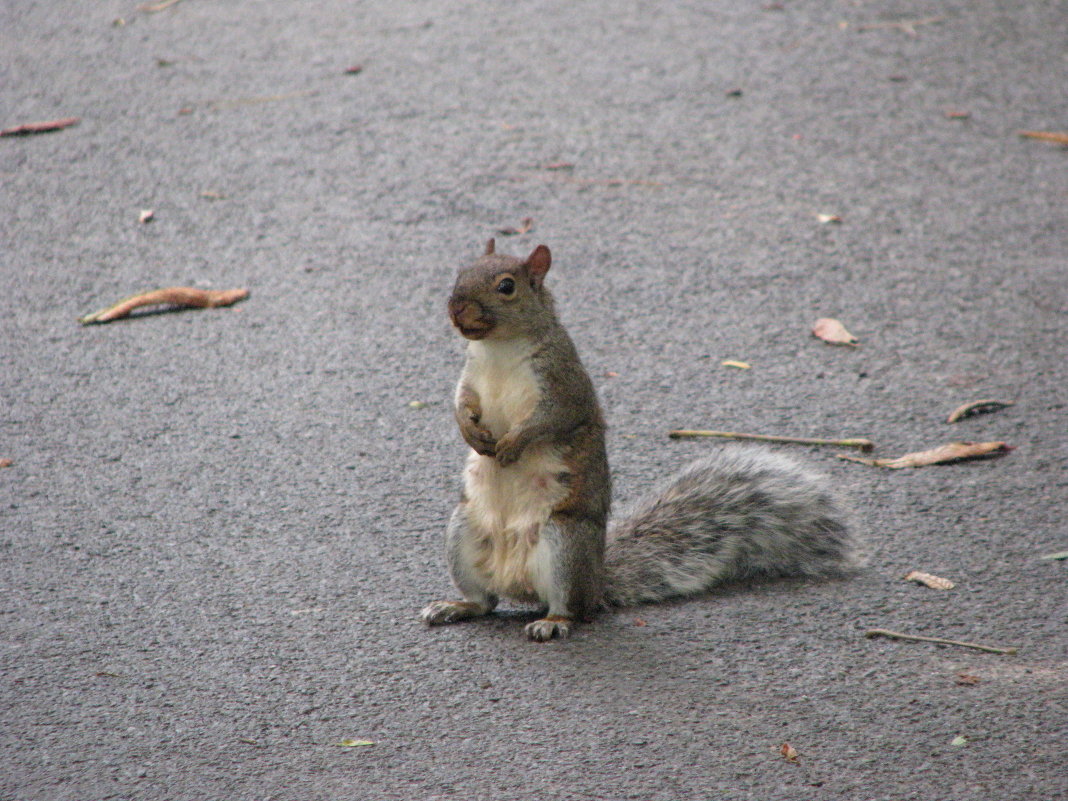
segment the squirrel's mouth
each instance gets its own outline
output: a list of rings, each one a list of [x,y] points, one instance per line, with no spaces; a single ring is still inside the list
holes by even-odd
[[[456,327],[462,336],[470,340],[480,340],[485,338],[492,330],[493,326],[488,324],[475,326],[463,325],[456,324]]]

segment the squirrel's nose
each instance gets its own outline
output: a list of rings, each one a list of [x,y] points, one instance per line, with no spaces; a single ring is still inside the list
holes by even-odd
[[[477,301],[461,299],[450,299],[448,306],[449,315],[454,325],[463,328],[470,328],[479,324],[482,320],[483,308]]]

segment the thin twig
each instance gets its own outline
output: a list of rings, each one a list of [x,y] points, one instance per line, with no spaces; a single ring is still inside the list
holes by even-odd
[[[872,629],[865,632],[865,637],[872,638],[881,636],[896,639],[927,642],[970,648],[998,654],[1017,654],[1017,647],[1003,648],[941,638],[937,638],[906,634],[883,629]]]
[[[912,37],[918,36],[918,32],[914,29],[918,26],[936,24],[944,21],[945,17],[940,16],[938,17],[930,17],[918,19],[909,19],[862,24],[857,26],[858,31],[864,31],[889,28],[897,29]]]
[[[315,95],[317,90],[302,90],[297,91],[267,96],[246,97],[227,100],[220,100],[210,103],[209,107],[214,110],[224,110],[244,106],[268,103]]]
[[[675,430],[668,433],[672,439],[691,437],[712,437],[780,443],[810,445],[827,445],[841,447],[853,447],[865,452],[873,451],[874,445],[870,440],[861,438],[845,439],[830,439],[793,437],[706,430]]]
[[[137,7],[138,11],[150,13],[156,13],[162,11],[171,6],[181,1],[179,0],[163,0],[162,2],[151,4],[143,4]]]
[[[655,188],[662,188],[665,183],[658,181],[635,179],[612,178],[608,179],[584,178],[574,176],[569,171],[562,168],[555,170],[544,168],[540,171],[516,175],[501,175],[501,179],[517,182],[532,180],[550,183],[559,183],[583,186],[611,187],[630,186],[637,186]]]

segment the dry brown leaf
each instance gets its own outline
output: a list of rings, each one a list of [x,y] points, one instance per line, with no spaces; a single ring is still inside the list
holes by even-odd
[[[0,469],[5,468],[11,467],[14,463],[12,459],[8,458],[2,458],[0,461]]]
[[[1008,401],[1001,401],[990,399],[983,399],[961,405],[952,412],[947,419],[947,423],[954,423],[966,417],[996,411],[1014,405],[1014,402]]]
[[[66,118],[49,121],[28,123],[0,130],[0,136],[20,136],[57,131],[75,125],[80,122],[80,118],[74,117]]]
[[[893,459],[873,459],[845,454],[837,454],[838,458],[857,462],[871,466],[895,469],[924,466],[998,455],[1009,451],[1013,448],[1002,441],[988,442],[973,442],[964,441],[950,443],[925,451],[909,453]]]
[[[643,627],[647,626],[647,622],[643,619],[639,618],[635,618],[633,622],[635,626],[639,627]]]
[[[506,236],[525,234],[531,230],[533,226],[533,218],[527,217],[522,220],[519,228],[508,227],[500,229],[498,229],[497,234]]]
[[[1022,137],[1040,140],[1062,145],[1068,146],[1068,132],[1025,131],[1018,131],[1018,135]]]
[[[796,763],[798,761],[799,755],[795,748],[789,742],[784,742],[780,747],[780,753],[787,761]]]
[[[954,583],[947,579],[937,576],[919,571],[913,570],[904,576],[903,579],[919,582],[932,589],[941,590],[949,590],[954,588]]]
[[[841,322],[833,318],[820,318],[813,324],[812,334],[826,343],[836,345],[857,346],[858,341],[844,326]]]
[[[126,299],[112,306],[78,319],[83,325],[104,323],[127,316],[133,310],[141,307],[162,304],[203,308],[212,308],[231,305],[248,297],[249,293],[248,289],[218,290],[207,290],[188,287],[172,287],[143,293]]]
[[[977,684],[981,681],[980,677],[962,672],[957,674],[955,678],[955,683],[962,686],[972,686]]]

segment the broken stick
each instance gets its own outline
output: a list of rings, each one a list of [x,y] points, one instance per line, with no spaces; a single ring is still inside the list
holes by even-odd
[[[669,437],[675,439],[693,437],[712,437],[780,443],[810,445],[825,445],[856,448],[864,452],[871,452],[875,446],[870,440],[861,438],[843,439],[806,438],[705,430],[673,430],[668,433]]]
[[[202,308],[212,308],[231,305],[248,297],[249,293],[248,289],[218,290],[206,290],[189,287],[172,287],[138,294],[102,310],[79,318],[79,322],[83,325],[106,323],[129,315],[134,309],[146,306],[164,304]]]
[[[883,629],[872,629],[865,632],[865,638],[872,638],[881,636],[896,639],[926,642],[964,647],[999,654],[1016,654],[1018,649],[1014,647],[1004,648],[947,639],[905,634]]]

